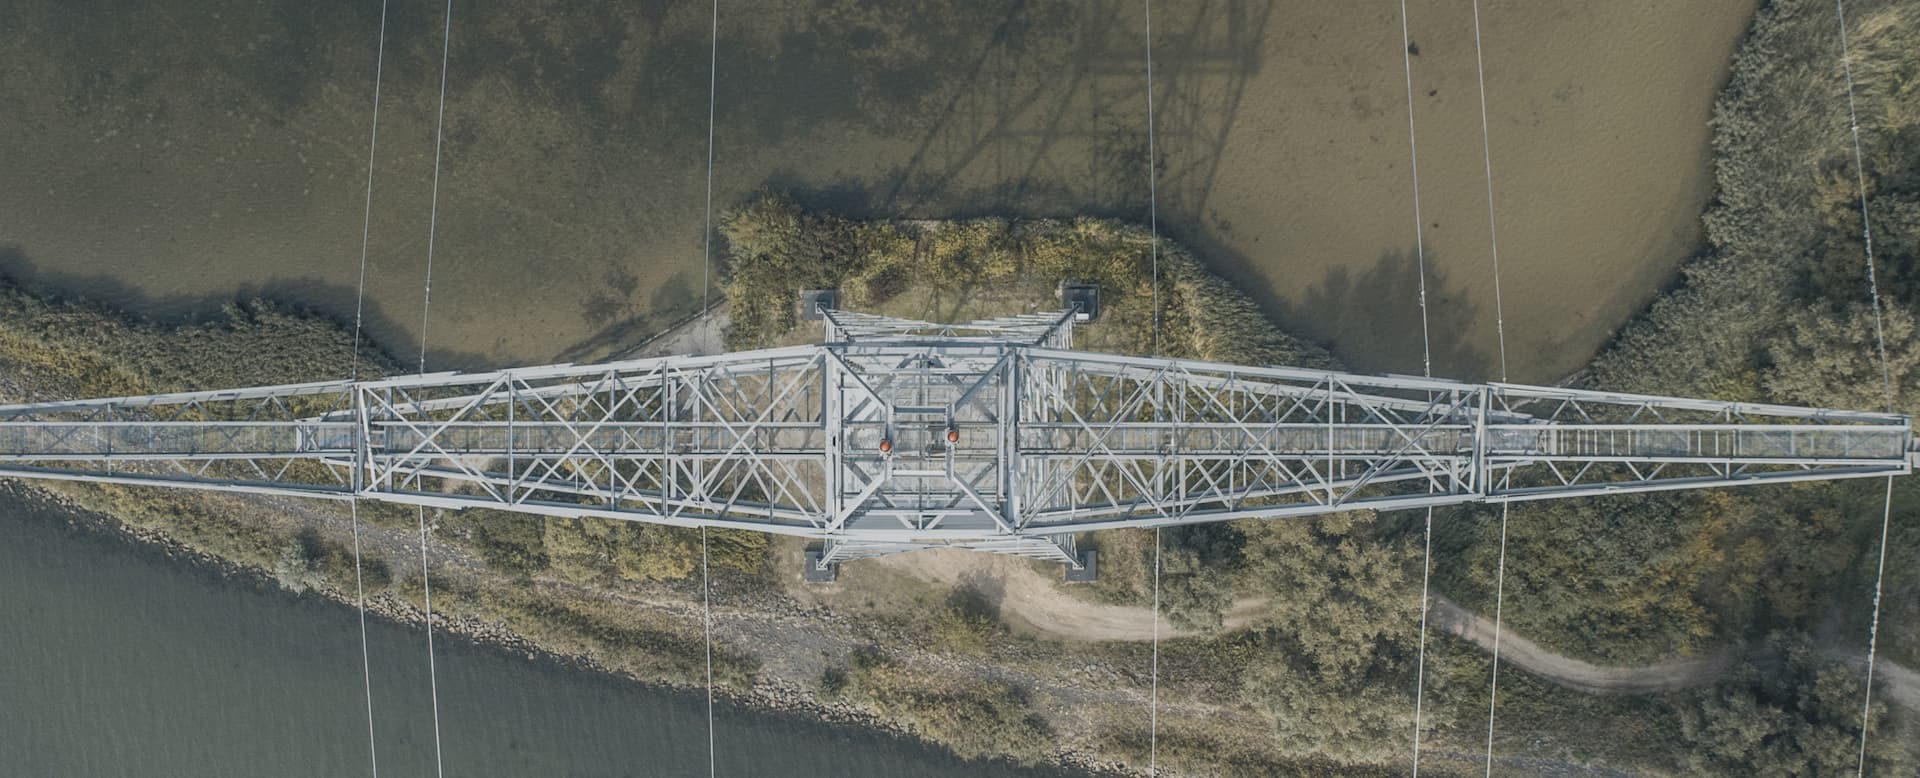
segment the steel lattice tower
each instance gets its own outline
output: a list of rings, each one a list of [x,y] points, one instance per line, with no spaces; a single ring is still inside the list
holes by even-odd
[[[691,527],[748,529],[823,540],[815,565],[933,546],[954,546],[1054,559],[1078,569],[1074,533],[1228,520],[1777,482],[1908,474],[1919,457],[1907,416],[1502,384],[1483,384],[1073,351],[1071,311],[947,325],[827,310],[824,343],[717,355],[654,359],[0,406],[0,476],[65,479],[403,503],[453,509],[485,507],[558,517],[592,516]]]

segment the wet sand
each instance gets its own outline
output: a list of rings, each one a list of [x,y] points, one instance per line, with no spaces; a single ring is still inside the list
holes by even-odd
[[[234,297],[266,293],[352,320],[359,261],[378,6],[205,0],[167,6],[15,0],[0,41],[11,53],[0,94],[0,272],[161,318],[205,314]],[[533,5],[455,6],[428,334],[431,368],[586,358],[654,331],[697,307],[703,282],[708,12],[697,2],[609,8]],[[871,216],[943,217],[981,213],[1147,215],[1144,17],[1137,2],[876,4],[759,0],[721,4],[714,203],[722,209],[764,187],[796,192],[807,204]],[[1290,328],[1325,343],[1362,370],[1421,370],[1404,81],[1397,5],[1163,0],[1153,5],[1159,221]],[[1710,191],[1707,142],[1710,105],[1752,4],[1546,4],[1490,1],[1481,8],[1511,376],[1546,381],[1574,369],[1658,288],[1698,242],[1697,216]],[[1470,8],[1455,1],[1409,5],[1435,373],[1474,378],[1498,374]],[[405,357],[420,344],[442,4],[395,0],[388,30],[368,263],[368,331]]]

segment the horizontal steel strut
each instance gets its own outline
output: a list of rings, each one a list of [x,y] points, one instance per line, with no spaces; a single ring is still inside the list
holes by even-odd
[[[1910,473],[1917,456],[1909,418],[1897,415],[1549,388],[1112,355],[1071,350],[1073,318],[1068,311],[947,325],[827,310],[825,343],[718,355],[544,367],[0,406],[0,475],[385,501],[449,508],[485,507],[552,516],[594,516],[684,526],[751,529],[827,540],[820,564],[932,546],[953,546],[1057,559],[1074,565],[1072,532],[1329,513]]]

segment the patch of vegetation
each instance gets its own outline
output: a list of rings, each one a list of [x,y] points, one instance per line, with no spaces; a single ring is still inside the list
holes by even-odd
[[[1920,3],[1890,1],[1849,4],[1851,61],[1882,310],[1877,324],[1870,304],[1861,209],[1833,10],[1816,2],[1779,0],[1760,9],[1715,109],[1717,197],[1705,215],[1708,247],[1684,267],[1678,286],[1625,326],[1592,365],[1586,381],[1599,388],[1843,408],[1920,410],[1920,340],[1913,313],[1920,302],[1920,110]],[[1862,648],[1878,555],[1882,485],[1852,483],[1597,499],[1516,507],[1509,524],[1507,618],[1517,631],[1565,653],[1625,664],[1749,641],[1773,640],[1785,665],[1745,668],[1736,682],[1679,701],[1673,710],[1682,725],[1673,746],[1685,772],[1724,774],[1814,774],[1851,769],[1858,728],[1859,672],[1813,656],[1804,639],[1768,635],[1840,634],[1837,645]],[[1905,481],[1896,484],[1887,583],[1880,649],[1903,663],[1920,659],[1920,584],[1911,555],[1920,534],[1920,501]],[[1436,573],[1441,589],[1473,608],[1490,608],[1496,514],[1476,508],[1437,519]],[[1913,753],[1879,753],[1884,770],[1911,769]],[[1879,740],[1898,743],[1911,724],[1878,726]],[[1878,342],[1883,333],[1888,367],[1883,376]]]
[[[1887,736],[1895,731],[1884,701],[1877,700],[1870,715],[1881,737],[1868,739],[1865,766],[1860,765],[1860,671],[1856,667],[1822,658],[1805,638],[1777,638],[1771,642],[1768,661],[1746,663],[1731,684],[1689,695],[1677,711],[1681,733],[1688,746],[1681,754],[1681,766],[1691,773],[1774,777],[1844,774],[1862,767],[1870,774],[1899,774],[1912,766],[1897,738]]]
[[[943,605],[934,612],[928,627],[929,643],[939,649],[955,653],[977,655],[986,653],[990,641],[1000,635],[1003,630],[997,611],[979,591],[967,586],[960,586],[953,590]]]
[[[1270,776],[1334,777],[1397,776],[1405,771],[1399,767],[1358,765],[1334,759],[1311,757],[1278,761],[1269,750],[1236,735],[1223,732],[1216,722],[1203,720],[1198,722],[1163,723],[1152,746],[1162,769],[1185,774],[1224,776],[1231,778],[1264,778]],[[1102,745],[1107,750],[1124,756],[1130,764],[1148,763],[1150,733],[1143,727],[1110,730]]]
[[[1639,497],[1595,497],[1575,501],[1534,503],[1513,510],[1508,522],[1504,617],[1512,629],[1563,653],[1614,663],[1646,662],[1717,646],[1726,630],[1738,634],[1757,606],[1745,600],[1753,589],[1730,568],[1729,548],[1737,555],[1756,530],[1735,526],[1736,520],[1751,524],[1758,518],[1742,512],[1748,504],[1733,492],[1711,492],[1700,495],[1657,494]],[[1478,612],[1492,612],[1498,555],[1499,507],[1481,506],[1437,513],[1435,521],[1436,588]]]
[[[471,509],[447,514],[442,520],[442,533],[464,538],[489,567],[523,577],[535,576],[547,570],[550,564],[541,520],[491,509]]]
[[[91,304],[32,295],[9,280],[0,279],[0,357],[15,396],[101,397],[164,391],[185,391],[342,378],[349,374],[353,357],[351,336],[331,320],[264,300],[230,303],[218,319],[167,326],[131,319]],[[377,377],[391,370],[394,363],[374,348],[361,344],[361,376]],[[232,358],[242,352],[247,359]]]
[[[1680,285],[1627,325],[1591,366],[1592,383],[1609,388],[1742,399],[1778,399],[1869,408],[1883,407],[1877,351],[1871,327],[1860,207],[1833,9],[1811,0],[1780,0],[1762,8],[1734,59],[1728,84],[1715,104],[1716,198],[1703,217],[1709,238],[1706,250],[1683,268]],[[1897,407],[1914,410],[1920,385],[1911,312],[1920,292],[1920,124],[1920,7],[1911,2],[1865,2],[1850,6],[1849,39],[1869,211],[1872,218]]]
[[[1177,626],[1193,629],[1218,629],[1224,624],[1224,612],[1236,597],[1236,580],[1246,560],[1244,527],[1255,522],[1233,522],[1164,529],[1161,541],[1161,610]],[[1123,529],[1088,536],[1082,543],[1099,553],[1100,576],[1091,585],[1097,599],[1106,603],[1133,605],[1151,603],[1155,533],[1151,530]]]
[[[915,733],[941,743],[967,758],[1005,757],[1032,764],[1049,758],[1054,750],[1049,722],[1031,707],[1025,691],[1002,681],[958,679],[910,668],[875,648],[855,651],[848,669],[831,674],[842,696],[872,708],[888,720],[904,723]]]
[[[1920,335],[1913,313],[1920,304],[1920,110],[1920,4],[1908,0],[1850,4],[1848,32],[1866,190],[1883,309],[1877,326],[1870,304],[1861,208],[1833,8],[1808,0],[1780,0],[1760,9],[1715,107],[1716,197],[1704,216],[1709,245],[1683,268],[1678,286],[1626,325],[1592,364],[1587,381],[1598,388],[1831,407],[1920,411]],[[1527,605],[1514,611],[1517,628],[1554,648],[1605,660],[1645,660],[1781,630],[1812,631],[1832,614],[1844,614],[1846,633],[1860,635],[1878,547],[1880,485],[1854,483],[1601,499],[1515,508],[1511,530],[1509,598]],[[1446,590],[1475,607],[1488,604],[1490,522],[1485,511],[1467,511],[1442,523],[1454,541],[1438,566]],[[1908,662],[1919,658],[1920,613],[1894,602],[1900,639],[1881,641]],[[1909,485],[1896,488],[1894,538],[1911,536],[1920,512]],[[1884,391],[1878,334],[1884,334],[1888,366]],[[1897,571],[1891,580],[1912,592],[1912,578]],[[1890,572],[1914,567],[1889,561]]]
[[[1247,565],[1241,574],[1248,589],[1268,594],[1268,606],[1246,637],[1248,665],[1240,674],[1240,696],[1264,716],[1282,748],[1291,754],[1363,763],[1384,761],[1399,753],[1398,745],[1412,729],[1413,657],[1403,649],[1414,644],[1419,620],[1417,547],[1405,540],[1380,536],[1373,514],[1357,512],[1285,521],[1247,523]]]
[[[617,600],[591,596],[574,587],[502,585],[454,577],[443,583],[438,577],[433,584],[436,613],[442,609],[443,597],[450,602],[450,614],[469,615],[502,624],[547,652],[588,657],[601,666],[650,682],[693,686],[705,683],[705,644],[698,629],[690,629],[676,617]],[[716,641],[713,654],[715,685],[745,689],[759,670],[759,662],[750,652]]]
[[[284,543],[271,569],[274,579],[283,587],[297,593],[322,588],[333,582],[353,580],[355,573],[350,546],[324,536],[310,527],[304,527]],[[375,590],[384,589],[392,583],[391,573],[383,559],[366,559],[363,554],[359,578],[367,588]]]
[[[797,291],[812,288],[840,288],[843,308],[941,322],[955,322],[1055,308],[1054,291],[1059,281],[1072,279],[1100,286],[1101,321],[1075,333],[1075,347],[1129,354],[1155,354],[1152,263],[1156,250],[1160,269],[1161,338],[1158,354],[1260,365],[1332,366],[1327,351],[1286,334],[1261,315],[1250,299],[1207,270],[1177,243],[1153,238],[1143,227],[1095,218],[1014,220],[995,218],[947,221],[860,221],[802,210],[792,199],[768,193],[724,214],[719,228],[728,250],[727,296],[734,324],[728,346],[743,349],[818,337],[818,329],[799,326]]]
[[[614,581],[678,581],[697,574],[701,558],[699,530],[608,519],[588,518],[575,519],[547,518],[536,545],[531,534],[522,529],[518,545],[495,539],[495,553],[540,554],[555,575],[578,584],[604,584]],[[732,530],[709,531],[709,569],[730,570],[752,575],[768,572],[770,539],[766,534]],[[502,518],[526,518],[503,514]]]

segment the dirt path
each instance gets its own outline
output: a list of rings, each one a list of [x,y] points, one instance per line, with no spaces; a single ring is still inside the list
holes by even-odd
[[[1920,711],[1920,672],[1887,660],[1877,660],[1876,665],[1877,677],[1884,679],[1888,697],[1897,703],[1911,710]]]
[[[953,550],[935,550],[883,558],[879,561],[933,583],[971,586],[998,606],[1002,617],[1015,626],[1057,639],[1093,641],[1138,641],[1152,639],[1154,623],[1148,608],[1095,603],[1062,591],[1024,560]],[[1500,641],[1501,658],[1507,663],[1568,688],[1593,693],[1643,693],[1674,690],[1709,683],[1723,677],[1734,658],[1725,650],[1702,656],[1623,667],[1597,665],[1557,653],[1504,629]],[[1436,595],[1431,613],[1433,625],[1491,651],[1494,632],[1492,621]],[[1876,677],[1884,682],[1887,698],[1909,709],[1920,710],[1920,673],[1882,658],[1876,662]],[[1225,617],[1226,630],[1250,626],[1264,609],[1264,599],[1243,597],[1232,604]],[[1158,627],[1165,637],[1192,636],[1195,631],[1178,628],[1163,617]],[[1846,652],[1830,651],[1830,656],[1860,665],[1864,658]]]
[[[1675,690],[1713,681],[1723,676],[1732,662],[1729,652],[1723,650],[1699,657],[1666,660],[1639,666],[1617,667],[1595,665],[1579,659],[1558,654],[1510,631],[1503,630],[1500,641],[1500,656],[1505,662],[1569,688],[1596,693],[1643,693]],[[1431,613],[1432,624],[1490,651],[1493,644],[1494,629],[1492,621],[1471,612],[1444,597],[1435,595]]]
[[[1876,696],[1882,694],[1893,703],[1914,711],[1920,711],[1920,673],[1880,656],[1875,660],[1875,679],[1881,683],[1876,686]],[[1827,656],[1847,662],[1859,668],[1864,668],[1864,655],[1828,649]]]
[[[1144,608],[1101,604],[1073,596],[1056,588],[1051,580],[1036,572],[1026,559],[951,549],[935,549],[879,558],[877,562],[936,584],[970,586],[999,608],[1001,616],[1016,627],[1059,639],[1086,641],[1138,641],[1151,639],[1154,630],[1150,613]],[[1162,636],[1186,636],[1194,632],[1177,628],[1162,617],[1160,627]]]

